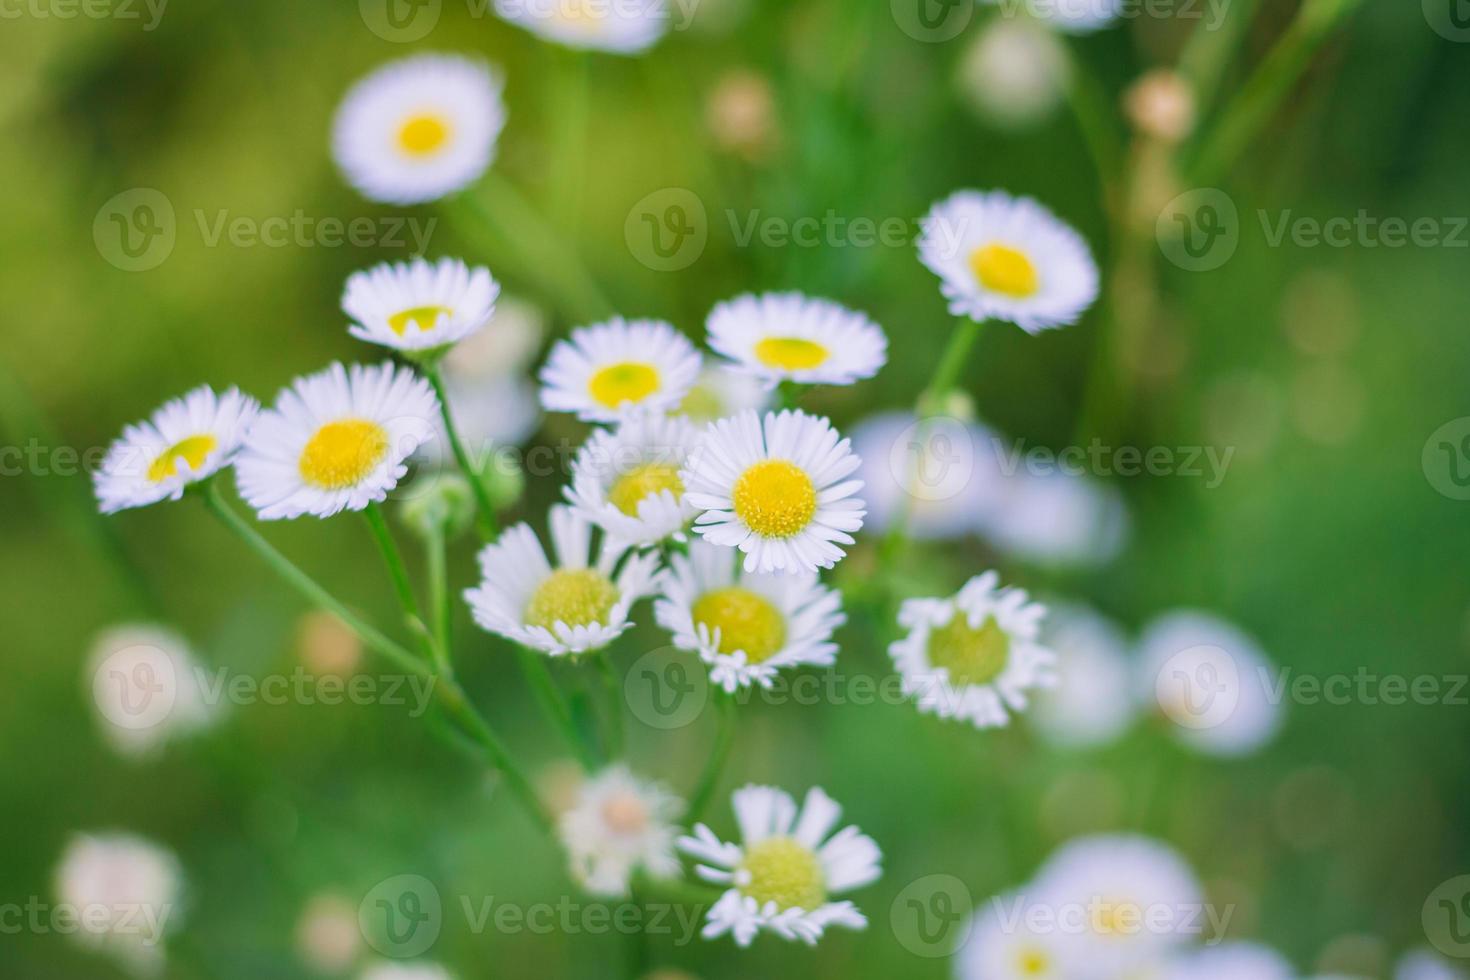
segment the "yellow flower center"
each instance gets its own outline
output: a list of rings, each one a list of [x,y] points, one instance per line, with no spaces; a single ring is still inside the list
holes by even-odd
[[[608,797],[602,804],[601,811],[604,821],[614,832],[629,836],[639,834],[647,828],[649,821],[649,814],[647,806],[636,794],[625,792]]]
[[[1028,976],[1039,976],[1048,972],[1050,967],[1050,959],[1042,950],[1032,947],[1021,950],[1016,960],[1018,969],[1021,974]]]
[[[760,341],[755,348],[756,358],[767,366],[784,370],[793,371],[816,368],[825,363],[830,354],[825,346],[806,339],[794,337],[769,337]]]
[[[966,614],[958,609],[949,623],[932,631],[928,645],[928,654],[931,665],[948,669],[951,682],[958,685],[988,683],[1001,674],[1007,664],[1011,639],[992,616],[988,616],[978,629],[970,627]]]
[[[1124,900],[1112,900],[1098,904],[1093,917],[1093,927],[1098,933],[1108,936],[1130,935],[1139,931],[1142,925],[1142,910],[1136,903]]]
[[[768,599],[746,588],[728,587],[706,593],[697,600],[692,609],[693,620],[711,631],[719,630],[719,652],[727,655],[744,650],[750,663],[761,663],[779,651],[786,641],[786,624],[783,615]]]
[[[430,155],[438,151],[448,142],[451,132],[449,123],[440,117],[429,113],[421,113],[406,120],[399,129],[398,140],[401,149],[410,156],[422,157]]]
[[[975,250],[970,257],[971,268],[979,281],[986,289],[1016,298],[1026,298],[1034,295],[1039,289],[1039,280],[1035,266],[1026,254],[1012,247],[997,243],[991,243]]]
[[[768,902],[775,902],[779,909],[800,908],[807,911],[815,910],[826,901],[825,881],[818,858],[810,849],[789,837],[772,837],[750,847],[740,868],[749,875],[749,882],[740,888],[743,893],[754,898],[763,906]]]
[[[298,464],[300,475],[310,485],[323,489],[335,490],[352,486],[367,476],[387,454],[390,441],[387,431],[377,423],[368,420],[349,418],[325,424],[316,432],[303,449]]]
[[[765,460],[752,465],[737,480],[732,495],[735,512],[752,531],[765,537],[786,538],[796,535],[809,524],[817,510],[817,493],[810,477],[793,463],[783,460]]]
[[[683,493],[684,488],[677,468],[667,464],[649,463],[636,467],[620,477],[608,492],[608,500],[624,514],[634,517],[638,516],[638,506],[644,499],[667,490],[677,498]]]
[[[551,629],[558,622],[574,627],[607,622],[619,596],[617,588],[607,577],[592,569],[563,569],[556,571],[541,584],[533,595],[525,611],[526,624]]]
[[[431,305],[410,308],[392,315],[388,319],[389,326],[398,336],[403,336],[411,325],[416,326],[422,333],[433,329],[440,316],[450,317],[454,314],[448,307]]]
[[[218,445],[216,438],[208,433],[185,438],[169,448],[152,462],[147,472],[147,478],[152,482],[157,483],[177,475],[179,461],[185,462],[191,471],[197,471],[202,465],[205,459]]]
[[[624,362],[603,367],[594,374],[589,384],[589,391],[594,400],[606,408],[615,408],[627,402],[640,402],[659,389],[659,375],[655,366],[640,362]]]

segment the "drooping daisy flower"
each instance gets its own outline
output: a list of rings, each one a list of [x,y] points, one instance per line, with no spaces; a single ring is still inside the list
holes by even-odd
[[[190,735],[207,727],[216,715],[216,706],[210,702],[200,678],[198,663],[184,639],[172,630],[148,624],[125,624],[104,630],[93,642],[84,677],[102,735],[117,752],[128,757],[147,757],[173,739]]]
[[[921,262],[941,278],[941,289],[948,301],[951,314],[981,321],[993,318],[1012,322],[1030,333],[1074,323],[1098,296],[1098,269],[1083,238],[1030,198],[1014,198],[1003,192],[961,191],[936,204],[922,222],[919,246]]]
[[[1260,944],[1247,942],[1229,942],[1218,945],[1185,952],[1172,959],[1161,975],[1168,980],[1290,980],[1297,975],[1291,965],[1281,954]]]
[[[625,766],[615,765],[589,778],[579,786],[576,803],[561,816],[558,825],[560,838],[569,855],[573,877],[595,895],[626,896],[633,873],[640,867],[657,879],[677,878],[681,868],[673,849],[677,831],[673,822],[683,813],[683,803],[660,783],[635,777]]]
[[[77,836],[67,847],[56,870],[55,885],[58,902],[77,911],[77,929],[71,934],[78,943],[115,958],[138,976],[156,976],[163,970],[165,955],[163,943],[166,932],[181,920],[180,901],[182,874],[178,859],[167,849],[133,835],[109,833]]]
[[[496,0],[495,7],[500,17],[546,40],[569,47],[629,55],[640,53],[653,46],[667,32],[670,22],[668,0]]]
[[[439,406],[428,384],[409,369],[386,363],[376,366],[334,364],[316,375],[299,378],[279,395],[275,407],[261,413],[251,429],[236,466],[241,496],[266,520],[298,517],[307,514],[325,518],[344,510],[362,510],[371,502],[382,501],[408,471],[403,462],[434,432]]]
[[[846,385],[875,375],[887,361],[887,339],[880,327],[864,315],[827,300],[792,292],[742,296],[716,306],[707,321],[709,347],[733,362],[732,370],[748,373],[772,387],[784,380],[808,384]]]
[[[695,872],[705,880],[730,887],[710,909],[702,935],[709,940],[730,932],[739,947],[748,946],[760,930],[767,929],[786,939],[815,944],[829,926],[863,930],[868,921],[850,901],[831,902],[829,897],[865,886],[881,877],[881,853],[875,842],[851,825],[828,837],[841,815],[841,808],[819,788],[810,789],[799,813],[793,797],[778,788],[748,785],[733,793],[733,806],[741,833],[741,844],[722,842],[705,824],[696,825],[693,836],[679,838],[679,848],[700,862]]]
[[[1009,722],[1009,713],[1026,709],[1029,689],[1053,684],[1055,655],[1038,642],[1044,607],[1030,600],[1024,589],[1000,587],[998,573],[990,571],[971,579],[954,598],[905,600],[897,617],[909,635],[891,644],[889,652],[900,674],[905,695],[915,698],[920,711],[972,722],[976,728],[1003,727]]]
[[[713,367],[703,369],[694,385],[675,410],[697,424],[705,424],[749,410],[763,411],[771,404],[772,392],[751,376]]]
[[[616,430],[596,430],[573,460],[571,485],[564,491],[569,502],[581,514],[617,540],[631,545],[650,545],[672,535],[681,534],[695,514],[685,499],[680,473],[701,438],[693,423],[678,416],[635,415],[622,422]]]
[[[820,584],[815,572],[792,575],[737,572],[734,551],[701,541],[691,543],[688,556],[674,554],[654,611],[659,625],[673,634],[675,647],[697,652],[711,668],[711,680],[729,692],[756,682],[769,689],[779,668],[801,665],[828,666],[834,662],[838,647],[830,641],[833,631],[845,622],[839,593]]]
[[[1037,692],[1035,706],[1027,717],[1049,742],[1068,749],[1104,745],[1121,735],[1133,719],[1136,711],[1128,644],[1119,627],[1095,611],[1077,604],[1051,608],[1043,626],[1042,640],[1057,656],[1057,685]]]
[[[694,529],[715,545],[739,548],[746,556],[744,566],[750,572],[786,571],[790,573],[831,567],[846,554],[840,545],[851,545],[865,515],[864,502],[852,496],[862,488],[861,480],[846,480],[862,463],[827,419],[795,411],[765,414],[763,418],[751,411],[713,423],[682,476],[689,503],[700,512]]]
[[[1070,980],[1075,975],[1065,957],[1068,950],[1051,928],[1037,928],[1023,894],[997,895],[976,911],[966,944],[956,955],[954,975],[959,980]]]
[[[630,626],[627,614],[634,603],[657,588],[658,553],[629,554],[615,578],[614,574],[625,548],[605,538],[596,564],[589,564],[592,526],[569,507],[557,504],[550,510],[550,529],[558,564],[552,566],[534,532],[524,522],[506,530],[497,542],[487,545],[479,555],[483,578],[480,586],[464,593],[477,623],[486,630],[555,656],[603,649]]]
[[[348,181],[369,200],[401,205],[432,201],[467,186],[483,174],[495,157],[496,143],[506,121],[501,79],[487,64],[461,57],[437,54],[422,54],[390,63],[359,81],[347,94],[337,112],[333,128],[333,155]]]
[[[209,477],[232,461],[260,407],[257,402],[233,388],[220,395],[203,385],[159,408],[148,420],[126,427],[121,437],[113,442],[94,477],[94,490],[103,514],[181,498],[186,487]]]
[[[683,400],[699,375],[702,360],[691,342],[667,323],[646,320],[632,321],[617,319],[573,331],[570,339],[557,342],[540,374],[542,403],[548,411],[575,412],[584,421],[613,422],[634,411],[666,411]]]
[[[359,339],[405,352],[430,352],[443,349],[482,329],[494,314],[500,286],[482,266],[472,270],[462,261],[445,257],[433,265],[420,257],[408,263],[384,263],[348,277],[341,306],[353,322],[348,331]]]

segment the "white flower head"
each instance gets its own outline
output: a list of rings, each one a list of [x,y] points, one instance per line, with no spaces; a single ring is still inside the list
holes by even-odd
[[[408,353],[442,350],[481,330],[492,318],[501,287],[484,267],[470,268],[462,261],[445,257],[432,264],[421,257],[408,262],[386,263],[352,274],[346,282],[341,308],[353,321],[348,331],[358,339]]]
[[[159,407],[149,419],[126,427],[121,437],[113,442],[94,477],[94,487],[100,510],[105,514],[180,498],[187,487],[213,475],[232,461],[260,407],[256,401],[232,388],[220,395],[205,385]]]
[[[106,629],[93,640],[83,680],[96,711],[98,725],[106,741],[121,755],[137,758],[147,757],[162,748],[169,741],[201,731],[213,721],[216,714],[200,682],[199,665],[185,640],[173,630],[149,624],[125,624]]]
[[[1169,962],[1163,974],[1168,980],[1293,980],[1296,974],[1291,965],[1279,952],[1256,943],[1236,941],[1199,949],[1192,949],[1181,953]]]
[[[679,838],[679,848],[698,861],[695,872],[705,880],[730,887],[709,910],[702,936],[710,940],[730,932],[738,946],[747,947],[761,930],[769,930],[786,939],[815,944],[829,926],[863,930],[868,921],[851,901],[832,902],[829,898],[870,884],[881,876],[881,853],[875,842],[852,825],[832,834],[842,810],[821,788],[812,787],[799,811],[791,795],[774,787],[748,785],[734,792],[732,802],[742,839],[739,844],[723,842],[704,824],[696,825],[693,836]]]
[[[765,411],[772,401],[772,392],[758,380],[748,374],[731,372],[722,368],[708,367],[701,371],[694,385],[675,411],[700,424],[705,424],[749,410]]]
[[[830,640],[835,629],[845,623],[840,594],[820,584],[814,571],[797,575],[752,573],[737,570],[737,554],[730,549],[695,540],[686,555],[673,554],[654,613],[660,626],[672,633],[675,647],[696,652],[711,669],[711,680],[729,692],[756,682],[769,689],[779,669],[804,665],[831,666],[839,648]]]
[[[996,19],[983,29],[969,48],[961,65],[961,81],[964,92],[988,121],[1002,127],[1017,128],[1038,123],[1051,114],[1062,100],[1070,80],[1071,66],[1067,49],[1054,32],[1031,21]]]
[[[739,548],[745,555],[746,571],[795,573],[831,567],[846,554],[841,546],[854,544],[852,534],[861,528],[865,514],[863,501],[854,496],[862,487],[862,481],[848,479],[862,463],[828,419],[790,410],[758,416],[753,410],[712,424],[682,476],[688,501],[700,512],[694,529],[715,545]]]
[[[179,921],[183,875],[178,860],[169,850],[136,836],[116,833],[78,835],[67,845],[56,870],[55,885],[58,901],[76,910],[79,928],[71,935],[83,945],[112,956],[137,975],[154,977],[163,970],[165,955],[163,943],[167,931]]]
[[[1123,13],[1123,0],[1025,0],[1018,6],[1021,10],[1058,31],[1069,34],[1078,35],[1093,33],[1116,22]],[[1013,16],[1017,6],[998,0],[983,0],[987,3],[1000,6],[1005,17]]]
[[[440,407],[428,383],[409,369],[386,363],[376,366],[334,364],[318,374],[299,378],[280,393],[274,407],[261,413],[252,427],[235,468],[241,494],[263,521],[304,516],[328,517],[345,510],[362,510],[371,503],[382,501],[407,473],[406,459],[434,434]]]
[[[656,44],[670,28],[669,0],[495,0],[495,8],[500,17],[544,39],[567,47],[630,55],[641,53]]]
[[[469,58],[438,54],[421,54],[389,63],[356,83],[343,99],[333,123],[333,155],[348,181],[364,196],[374,201],[404,205],[433,201],[469,185],[483,174],[495,158],[496,144],[506,120],[500,76],[486,64]]]
[[[440,965],[426,962],[385,962],[370,965],[360,973],[359,980],[453,980],[453,975]]]
[[[1012,322],[1030,333],[1074,323],[1097,298],[1100,276],[1090,251],[1080,235],[1030,198],[1014,198],[1004,192],[961,191],[936,204],[921,222],[920,259],[940,280],[951,314],[981,321],[996,319]]]
[[[556,342],[541,373],[543,406],[550,412],[575,412],[584,422],[614,422],[635,411],[669,411],[685,397],[701,372],[701,358],[691,342],[666,322],[643,320],[627,321],[619,318],[573,331],[570,339]]]
[[[571,485],[565,489],[566,498],[581,515],[604,530],[611,538],[627,544],[645,546],[682,533],[695,514],[686,499],[680,473],[699,442],[699,431],[683,417],[639,414],[627,418],[614,430],[599,429],[590,436],[573,461]]]
[[[486,328],[472,334],[454,346],[445,356],[441,366],[448,382],[476,383],[519,378],[526,372],[540,350],[546,329],[546,315],[538,306],[520,297],[502,294],[495,302],[493,319]]]
[[[1393,976],[1394,980],[1466,980],[1466,971],[1452,964],[1436,951],[1429,948],[1424,947],[1406,952],[1395,965]]]
[[[1001,588],[997,572],[989,571],[970,580],[955,597],[905,600],[897,618],[908,634],[888,648],[902,681],[904,695],[914,698],[920,711],[969,722],[980,729],[1007,726],[1010,713],[1026,709],[1030,690],[1054,683],[1055,654],[1039,643],[1040,627],[1046,610],[1019,588]]]
[[[1072,964],[1066,960],[1068,949],[1051,929],[1037,928],[1021,894],[995,895],[983,906],[976,910],[965,946],[956,953],[954,975],[959,980],[1073,980]]]
[[[1116,557],[1126,545],[1131,525],[1127,507],[1116,488],[1086,476],[1061,470],[1030,472],[1023,469],[1008,477],[996,506],[976,515],[980,532],[993,546],[1013,557],[1040,564],[1058,566],[1088,566],[1104,564]]]
[[[790,292],[742,296],[715,306],[707,322],[709,347],[731,361],[730,370],[752,375],[771,388],[784,380],[805,384],[845,385],[874,376],[886,363],[888,341],[881,328],[864,315],[827,300]]]
[[[506,530],[498,540],[480,551],[481,585],[464,593],[477,623],[486,630],[554,656],[601,650],[629,628],[628,612],[635,603],[658,587],[658,553],[628,554],[620,571],[613,575],[626,548],[605,537],[595,563],[590,562],[592,525],[568,506],[552,506],[549,519],[556,560],[553,567],[531,527],[523,522]]]
[[[683,803],[660,783],[636,777],[624,765],[616,765],[586,779],[579,787],[575,803],[561,816],[558,826],[560,838],[570,857],[573,877],[594,895],[627,896],[632,875],[640,867],[657,879],[677,878],[681,867],[673,849],[677,830],[674,822],[683,813]]]
[[[1083,748],[1104,745],[1120,736],[1137,714],[1128,641],[1116,625],[1092,609],[1078,605],[1051,606],[1041,632],[1044,644],[1057,655],[1055,686],[1039,691],[1029,718],[1041,735],[1054,745],[1066,748]]]

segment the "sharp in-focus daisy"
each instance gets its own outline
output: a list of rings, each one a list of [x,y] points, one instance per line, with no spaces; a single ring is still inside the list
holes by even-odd
[[[186,487],[207,478],[231,462],[259,410],[258,402],[231,388],[220,396],[205,385],[163,405],[148,420],[128,426],[111,446],[94,477],[94,487],[100,510],[105,514],[148,505],[167,499],[180,500]]]
[[[408,263],[385,263],[348,277],[342,301],[342,309],[353,321],[348,331],[356,338],[410,354],[439,351],[479,331],[493,317],[500,287],[484,267],[469,268],[462,260],[444,258],[433,264],[420,257]]]
[[[1029,198],[1014,198],[1003,192],[961,191],[935,205],[922,222],[919,249],[921,262],[941,278],[941,288],[952,314],[982,321],[992,318],[1012,322],[1030,333],[1074,323],[1097,297],[1099,278],[1095,262],[1084,240],[1043,206]]]
[[[80,944],[114,957],[137,976],[158,976],[165,966],[165,934],[179,923],[183,873],[176,856],[163,847],[130,834],[102,833],[76,836],[67,846],[54,875],[58,903],[81,913],[72,937]]]
[[[573,877],[595,895],[626,896],[633,873],[640,868],[656,879],[678,878],[681,866],[673,848],[677,832],[674,822],[683,813],[683,803],[660,783],[636,777],[624,766],[616,765],[588,778],[578,789],[576,803],[559,818],[559,836],[570,857]]]
[[[956,953],[954,975],[959,980],[1070,980],[1075,974],[1068,968],[1074,965],[1064,961],[1066,946],[1059,943],[1051,928],[1035,928],[1023,895],[996,895],[976,912],[964,947]]]
[[[477,623],[483,628],[525,646],[556,656],[600,650],[629,628],[628,613],[634,603],[657,588],[658,553],[628,554],[620,571],[614,574],[626,548],[605,538],[595,564],[590,564],[592,525],[566,505],[551,507],[550,526],[557,562],[552,566],[534,532],[524,522],[506,530],[497,542],[487,545],[480,554],[482,585],[464,593]]]
[[[408,471],[404,462],[434,431],[440,406],[428,384],[409,369],[386,363],[376,366],[334,364],[316,375],[299,378],[280,394],[274,408],[262,412],[251,429],[236,465],[240,493],[264,521],[310,515],[326,518],[344,510],[361,510],[384,499]]]
[[[596,430],[573,460],[571,485],[566,490],[567,499],[579,513],[608,533],[614,539],[628,544],[645,546],[682,533],[694,516],[694,510],[686,501],[680,473],[701,438],[694,424],[681,417],[643,414],[630,417],[613,430]]]
[[[699,512],[694,529],[715,545],[739,548],[746,555],[744,566],[747,572],[799,572],[831,567],[846,554],[841,545],[852,545],[865,516],[864,503],[854,496],[862,487],[862,481],[847,479],[862,463],[827,419],[795,411],[765,414],[764,418],[751,411],[712,424],[682,477],[688,500]]]
[[[753,377],[714,367],[703,369],[694,385],[674,412],[684,415],[696,423],[705,424],[749,410],[764,411],[769,407],[773,393]]]
[[[569,47],[629,55],[640,53],[651,47],[663,37],[670,25],[669,0],[495,0],[496,11],[504,20],[517,25],[546,40]]]
[[[693,836],[680,837],[679,847],[697,861],[696,872],[702,879],[730,887],[710,909],[702,935],[709,940],[730,932],[738,946],[748,946],[760,930],[769,930],[784,938],[814,944],[829,926],[863,930],[868,921],[850,901],[832,902],[829,897],[868,885],[881,877],[881,853],[875,842],[851,825],[831,835],[842,810],[821,788],[810,789],[800,810],[790,795],[774,787],[747,785],[733,794],[733,806],[742,837],[741,844],[723,842],[704,824],[696,825]]]
[[[899,612],[899,623],[909,634],[890,646],[890,654],[901,676],[903,693],[915,699],[920,711],[972,722],[977,728],[1004,727],[1011,713],[1026,709],[1030,689],[1054,684],[1055,655],[1038,641],[1045,608],[1029,599],[1024,589],[1000,587],[998,573],[989,571],[970,580],[955,597],[905,600]]]
[[[629,321],[619,318],[574,331],[569,339],[557,342],[540,374],[543,406],[551,412],[574,412],[586,422],[613,422],[635,411],[669,411],[685,397],[700,374],[701,357],[690,341],[665,322],[643,320]]]
[[[845,622],[839,593],[820,584],[814,571],[797,575],[748,573],[738,571],[735,551],[698,540],[691,544],[688,556],[673,554],[654,613],[660,626],[672,633],[675,647],[697,652],[711,668],[711,680],[730,692],[756,682],[769,688],[779,668],[802,665],[829,666],[834,662],[838,647],[830,640],[834,630]]]
[[[494,160],[497,140],[506,120],[500,77],[488,65],[468,58],[437,54],[423,54],[392,62],[359,81],[345,97],[336,114],[333,130],[333,155],[347,179],[364,196],[375,201],[403,205],[433,201],[473,183]]]
[[[786,380],[804,384],[846,385],[875,375],[887,361],[887,339],[881,328],[862,313],[851,311],[833,302],[792,292],[742,296],[716,306],[707,321],[708,343],[713,350],[732,361],[731,369],[752,374],[770,387]]]

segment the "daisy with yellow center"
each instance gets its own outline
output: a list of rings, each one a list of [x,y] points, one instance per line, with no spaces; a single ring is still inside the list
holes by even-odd
[[[251,430],[235,467],[241,495],[266,520],[312,515],[326,518],[344,510],[361,510],[384,499],[407,473],[405,462],[424,441],[433,438],[439,406],[430,386],[412,371],[387,363],[373,366],[335,364],[317,375],[300,378],[280,393],[274,408],[261,413]]]
[[[1022,894],[996,895],[977,909],[970,928],[964,931],[965,945],[956,952],[954,974],[957,980],[1068,980],[1085,974],[1085,964],[1073,963],[1067,957],[1068,945],[1053,927],[1037,928],[1039,910],[1027,904],[1027,896]]]
[[[887,340],[882,330],[866,316],[829,301],[792,292],[742,296],[714,307],[707,323],[709,347],[730,360],[732,370],[750,374],[771,387],[783,381],[811,384],[846,385],[875,375],[887,361]]]
[[[634,415],[613,430],[596,430],[578,453],[572,465],[572,483],[564,492],[572,507],[615,539],[631,545],[649,546],[671,536],[683,537],[682,533],[695,514],[685,500],[680,472],[698,443],[699,431],[686,419],[674,416]]]
[[[352,320],[349,331],[355,338],[399,350],[408,355],[440,352],[482,329],[493,318],[500,287],[485,267],[470,269],[463,261],[446,258],[432,264],[421,257],[406,263],[385,263],[349,276],[342,299],[342,309]]]
[[[673,554],[654,612],[658,624],[672,634],[675,647],[696,652],[710,668],[711,681],[729,692],[757,683],[769,689],[779,669],[804,665],[829,667],[835,660],[838,646],[830,640],[835,629],[845,622],[839,593],[820,584],[815,572],[796,575],[747,573],[737,570],[737,555],[730,549],[698,541],[691,543],[688,555]]]
[[[670,0],[496,0],[495,9],[500,17],[548,41],[577,49],[595,50],[624,55],[638,54],[653,46],[670,27]]]
[[[628,321],[617,319],[577,330],[566,340],[556,342],[541,373],[543,406],[550,412],[574,412],[586,422],[615,422],[634,414],[669,411],[687,395],[701,371],[701,358],[689,340],[661,321]]]
[[[760,416],[751,411],[712,424],[682,476],[688,501],[699,513],[694,529],[712,544],[739,548],[745,555],[745,571],[797,573],[831,567],[846,554],[841,546],[853,544],[852,534],[861,528],[865,514],[863,502],[855,497],[863,482],[849,479],[861,462],[827,419],[792,410]]]
[[[791,796],[778,788],[749,785],[733,793],[732,803],[741,833],[741,844],[723,842],[705,824],[696,825],[692,836],[679,838],[678,847],[697,861],[696,873],[705,880],[730,887],[710,909],[701,935],[709,940],[730,932],[738,946],[747,947],[761,930],[769,930],[784,938],[814,945],[828,927],[865,929],[867,918],[849,901],[832,901],[832,897],[870,884],[881,876],[881,853],[875,842],[851,825],[833,834],[842,809],[819,788],[810,789],[800,810]]]
[[[683,803],[662,784],[638,777],[622,765],[615,765],[587,778],[578,788],[574,804],[562,815],[558,823],[559,836],[568,853],[574,879],[594,895],[627,896],[632,875],[640,869],[657,879],[678,878],[681,867],[673,849],[677,832],[674,822],[683,813]]]
[[[956,597],[944,599],[915,599],[906,601],[900,609],[899,624],[910,632],[890,646],[890,654],[901,677],[904,694],[915,699],[920,711],[970,722],[977,728],[1005,727],[1011,713],[1026,709],[1028,689],[1053,685],[1055,655],[1038,642],[1044,607],[1029,600],[1025,590],[999,587],[999,576],[992,570],[970,580]]]
[[[591,562],[592,524],[565,505],[551,507],[550,528],[556,559],[553,567],[531,527],[524,523],[511,527],[480,553],[481,585],[464,593],[478,625],[519,644],[556,656],[601,650],[629,628],[628,613],[634,603],[657,588],[658,554],[625,554],[625,547],[605,537],[595,562]]]
[[[259,409],[258,403],[233,388],[220,395],[205,385],[163,405],[147,420],[129,426],[110,447],[94,477],[94,490],[102,513],[149,505],[167,499],[178,500],[189,485],[205,479],[231,463]]]

